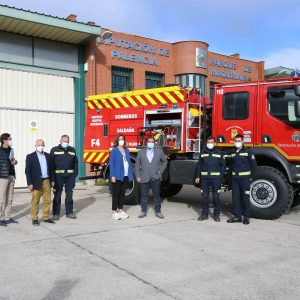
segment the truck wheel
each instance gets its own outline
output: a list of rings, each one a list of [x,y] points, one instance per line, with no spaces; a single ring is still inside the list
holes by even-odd
[[[171,184],[167,181],[163,181],[161,184],[161,189],[160,193],[161,197],[170,197],[174,196],[180,192],[182,188],[182,185],[180,184]]]
[[[265,166],[261,166],[257,168],[257,172],[254,180],[251,185],[250,196],[251,208],[252,214],[251,212],[252,217],[263,219],[275,219],[280,217],[291,206],[293,199],[293,188],[288,182],[286,178],[283,173],[272,167]]]

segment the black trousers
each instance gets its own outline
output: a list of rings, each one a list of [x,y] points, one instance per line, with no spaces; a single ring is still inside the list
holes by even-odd
[[[65,177],[66,176],[62,175],[57,174],[55,178],[54,194],[53,205],[53,215],[60,215],[61,203],[61,199],[62,195],[63,187],[65,187],[65,192],[66,196],[65,201],[65,206],[66,214],[70,214],[73,213],[73,189],[75,186],[75,176],[73,175]]]
[[[125,201],[125,195],[126,189],[128,186],[129,181],[127,176],[125,176],[123,180],[123,181],[118,180],[117,179],[115,183],[112,183],[112,210],[115,211],[118,209],[123,209],[124,199]]]

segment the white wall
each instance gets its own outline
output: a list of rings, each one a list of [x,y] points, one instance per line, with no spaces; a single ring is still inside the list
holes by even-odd
[[[34,150],[34,143],[37,138],[44,138],[46,146],[46,151],[50,151],[51,147],[58,145],[61,134],[68,134],[71,138],[71,145],[74,141],[74,89],[73,78],[25,72],[0,69],[0,133],[9,132],[12,136],[14,144],[13,146],[16,158],[19,162],[16,168],[17,176],[16,187],[26,187],[26,181],[24,172],[26,155]],[[32,127],[31,122],[36,121],[36,128]]]

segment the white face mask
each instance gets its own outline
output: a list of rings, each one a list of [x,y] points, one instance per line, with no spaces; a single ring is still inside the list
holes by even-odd
[[[44,146],[36,146],[36,150],[41,153],[44,151]]]
[[[242,143],[240,142],[235,142],[234,144],[237,149],[240,149],[242,147]]]
[[[60,144],[62,145],[61,146],[64,148],[68,148],[69,144],[70,143],[64,142]]]
[[[147,148],[149,149],[153,149],[154,147],[154,143],[152,142],[147,142]]]
[[[124,146],[125,142],[124,140],[119,140],[118,143],[119,146]]]
[[[207,145],[206,145],[208,149],[212,150],[214,148],[214,144],[212,143],[207,143]]]

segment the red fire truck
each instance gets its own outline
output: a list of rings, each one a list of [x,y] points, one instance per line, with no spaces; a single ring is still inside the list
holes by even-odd
[[[145,147],[145,141],[148,136],[154,136],[158,147],[163,149],[169,161],[168,168],[164,173],[161,188],[161,194],[164,198],[176,195],[181,189],[183,184],[194,184],[195,166],[205,139],[211,132],[217,139],[217,145],[226,152],[230,151],[233,146],[233,142],[235,134],[243,134],[245,141],[245,146],[251,146],[255,154],[258,165],[258,170],[251,186],[251,195],[252,217],[271,219],[277,218],[291,206],[293,199],[299,196],[300,184],[300,78],[291,78],[266,81],[246,82],[222,85],[216,85],[213,104],[208,98],[202,96],[198,90],[173,86],[161,88],[97,95],[88,97],[86,103],[87,110],[84,149],[84,161],[90,164],[92,171],[99,172],[100,176],[107,179],[109,175],[109,155],[114,137],[119,133],[123,133],[126,137],[127,145],[131,153],[131,157],[133,164],[140,148]],[[139,191],[137,182],[133,182],[126,192],[126,200],[128,204],[136,204],[139,200]],[[231,173],[229,161],[227,173],[223,183],[223,191],[230,190]]]

